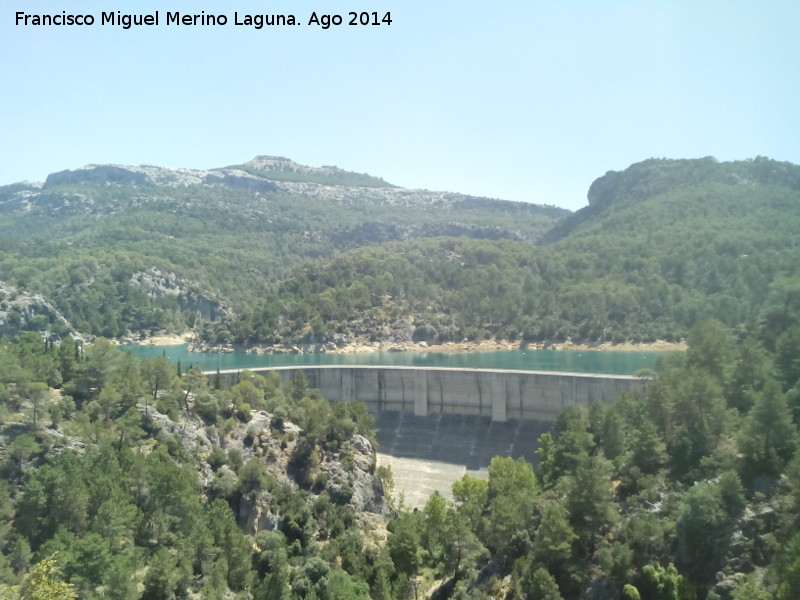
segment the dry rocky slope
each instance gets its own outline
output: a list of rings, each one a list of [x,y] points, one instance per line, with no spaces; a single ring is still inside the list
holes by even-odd
[[[139,405],[139,409],[153,424],[158,431],[175,437],[194,460],[202,487],[209,494],[214,488],[228,487],[233,490],[240,481],[229,465],[216,466],[208,463],[213,448],[220,448],[228,454],[231,450],[240,451],[243,463],[254,457],[265,464],[269,473],[280,484],[297,488],[299,475],[291,465],[291,457],[301,431],[297,425],[285,420],[276,426],[272,415],[264,411],[252,411],[250,419],[247,423],[238,422],[230,432],[224,432],[215,427],[207,427],[198,419],[184,414],[175,420],[151,407]],[[383,483],[375,474],[376,453],[369,440],[358,434],[353,434],[348,441],[353,454],[338,452],[325,452],[313,474],[314,479],[326,482],[321,486],[314,486],[311,491],[313,499],[325,491],[334,500],[348,505],[363,519],[379,518],[389,514],[389,507],[385,501]],[[237,513],[238,523],[246,533],[252,535],[259,531],[280,528],[281,516],[275,509],[272,496],[268,490],[258,490],[242,497]]]

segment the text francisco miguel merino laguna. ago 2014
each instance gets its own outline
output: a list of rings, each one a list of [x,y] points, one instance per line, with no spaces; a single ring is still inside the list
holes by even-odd
[[[392,24],[391,12],[348,12],[340,14],[322,14],[315,11],[305,19],[292,14],[247,14],[234,12],[232,18],[225,14],[208,14],[204,11],[192,14],[166,11],[162,14],[159,10],[148,14],[129,14],[118,11],[101,12],[98,16],[91,14],[74,14],[65,12],[50,14],[33,14],[18,10],[15,15],[16,26],[114,26],[126,29],[142,26],[226,26],[230,24],[261,29],[266,26],[289,26],[298,25],[315,26],[325,29],[335,26],[345,25],[352,26],[387,26]]]

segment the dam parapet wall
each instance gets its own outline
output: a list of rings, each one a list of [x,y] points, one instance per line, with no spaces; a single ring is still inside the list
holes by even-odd
[[[587,406],[596,401],[611,402],[622,392],[643,393],[647,381],[634,376],[544,371],[353,365],[269,367],[248,370],[263,375],[273,370],[291,381],[300,370],[306,375],[310,387],[318,389],[326,399],[361,400],[372,412],[393,411],[404,412],[423,417],[434,414],[457,414],[489,417],[494,423],[512,420],[552,422],[565,407],[577,405]],[[221,371],[222,377],[230,383],[235,381],[238,370]]]

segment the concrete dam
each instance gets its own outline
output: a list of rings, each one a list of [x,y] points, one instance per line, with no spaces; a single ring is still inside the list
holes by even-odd
[[[283,378],[292,379],[298,371],[303,371],[308,379],[310,387],[319,389],[323,397],[330,399],[362,400],[372,412],[394,411],[405,412],[424,417],[433,414],[455,414],[488,417],[494,422],[517,420],[552,421],[564,407],[575,405],[589,406],[594,401],[610,402],[624,391],[639,393],[644,391],[644,380],[632,376],[562,372],[428,367],[328,365],[307,367],[275,367],[250,370],[262,374],[276,370]],[[227,378],[232,378],[239,371],[228,370],[220,372]]]
[[[311,387],[318,389],[326,399],[361,400],[375,414],[378,442],[378,463],[392,467],[396,493],[402,493],[408,506],[421,508],[435,489],[447,498],[451,498],[451,484],[466,474],[485,478],[490,461],[495,456],[523,457],[533,464],[538,436],[552,428],[552,423],[563,408],[575,405],[587,406],[596,401],[612,402],[621,392],[644,393],[645,381],[631,376],[576,373],[565,372],[411,367],[347,366],[332,365],[319,367],[276,367],[251,370],[262,375],[274,370],[286,379],[292,379],[298,371],[304,371]],[[228,381],[233,381],[238,371],[229,370],[220,372]]]

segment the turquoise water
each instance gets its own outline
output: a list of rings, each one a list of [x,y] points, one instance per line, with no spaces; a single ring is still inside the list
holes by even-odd
[[[519,350],[459,353],[455,354],[418,351],[408,352],[386,352],[334,354],[261,355],[241,353],[204,353],[188,352],[186,344],[173,346],[153,346],[133,345],[119,346],[123,350],[130,351],[140,357],[150,357],[164,355],[175,364],[180,359],[183,370],[194,364],[205,370],[245,369],[284,366],[359,365],[515,369],[617,374],[631,374],[642,368],[654,368],[657,359],[669,353],[662,352],[575,351],[571,350]]]

